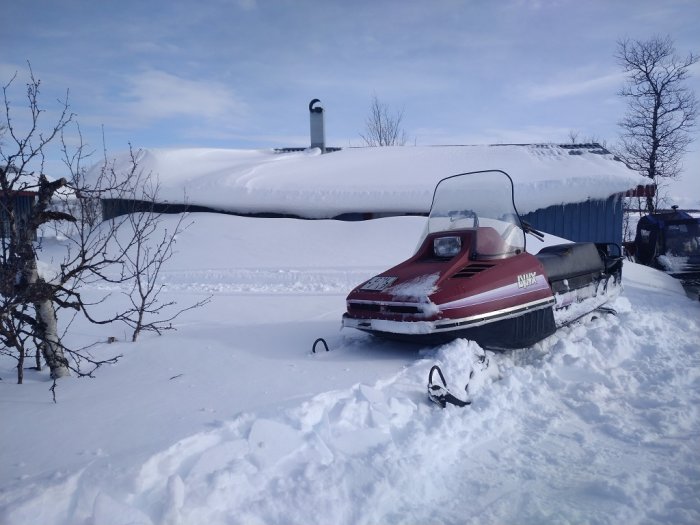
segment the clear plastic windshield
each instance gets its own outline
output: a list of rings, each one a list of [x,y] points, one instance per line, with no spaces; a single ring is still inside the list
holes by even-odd
[[[700,225],[689,221],[685,223],[669,224],[666,231],[666,255],[678,257],[696,257],[700,256]]]
[[[488,171],[461,174],[446,178],[439,182],[435,191],[427,225],[419,247],[427,235],[433,233],[469,229],[476,230],[476,242],[473,248],[473,257],[478,259],[499,258],[513,256],[525,251],[525,236],[514,204],[512,179],[503,171]]]

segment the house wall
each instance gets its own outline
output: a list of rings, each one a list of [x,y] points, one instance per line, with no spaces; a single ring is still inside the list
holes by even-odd
[[[34,203],[36,198],[35,194],[28,192],[15,192],[10,195],[0,195],[0,237],[6,237],[9,232],[9,223],[6,210],[10,205],[13,207],[17,224],[20,228],[27,223],[31,214]]]
[[[166,213],[174,214],[188,212],[213,212],[217,211],[207,207],[185,204],[155,203],[137,200],[119,199],[102,199],[101,202],[103,220],[108,220],[123,215],[131,213],[146,212],[152,212],[157,214]]]
[[[122,199],[101,199],[103,221],[130,213],[145,212],[151,212],[159,214],[173,214],[191,212],[206,212],[257,218],[288,218],[304,220],[315,220],[302,216],[288,213],[266,212],[240,212],[228,210],[220,210],[204,206],[185,204],[154,203],[141,201]],[[359,221],[398,216],[425,216],[429,214],[422,212],[408,212],[404,213],[392,212],[356,212],[352,213],[344,213],[328,219],[344,221]]]
[[[623,205],[622,200],[619,195],[614,195],[605,200],[590,200],[579,203],[552,206],[523,215],[522,218],[538,230],[578,242],[613,242],[622,245]]]
[[[524,215],[521,217],[538,230],[578,242],[612,242],[622,245],[623,203],[619,194],[604,200],[590,200],[580,203],[550,206]],[[116,199],[104,199],[102,203],[104,220],[128,213],[143,211],[153,211],[157,213],[214,212],[255,217],[264,217],[303,218],[295,215],[271,213],[248,213],[224,212],[201,206],[177,204],[155,204],[138,201],[132,201]],[[426,216],[420,212],[392,213],[357,212],[342,214],[333,218],[337,220],[346,220],[351,221],[372,219],[389,216],[410,215]]]

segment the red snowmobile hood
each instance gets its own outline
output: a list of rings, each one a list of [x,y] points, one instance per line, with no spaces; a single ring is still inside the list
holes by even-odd
[[[474,256],[479,253],[494,252],[492,243],[503,242],[487,234],[481,235],[483,229],[479,228],[480,239],[475,229],[436,233],[428,235],[416,254],[406,261],[376,276],[357,287],[346,297],[349,303],[382,303],[396,305],[392,310],[392,314],[413,313],[412,305],[423,305],[414,313],[422,313],[428,317],[454,309],[468,308],[477,311],[514,306],[523,301],[523,293],[527,292],[529,300],[551,296],[542,265],[535,257],[525,252],[505,258],[479,259]],[[433,251],[434,238],[447,236],[460,236],[462,243],[461,251],[452,258],[438,258]]]

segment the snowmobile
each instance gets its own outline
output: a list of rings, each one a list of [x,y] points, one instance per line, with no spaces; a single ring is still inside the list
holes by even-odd
[[[600,309],[620,293],[623,258],[620,247],[614,244],[570,243],[545,247],[535,256],[526,251],[526,232],[542,240],[543,235],[521,220],[515,206],[512,178],[502,170],[464,173],[448,177],[437,183],[425,230],[415,253],[411,258],[357,286],[346,298],[347,310],[343,317],[342,325],[383,337],[426,344],[435,344],[465,337],[488,349],[503,350],[527,347],[551,335],[560,327]]]
[[[626,248],[629,254],[634,258],[635,262],[656,268],[680,280],[689,297],[700,299],[700,213],[680,210],[675,205],[671,211],[650,214],[643,217],[638,221],[635,239],[633,243],[626,243]]]

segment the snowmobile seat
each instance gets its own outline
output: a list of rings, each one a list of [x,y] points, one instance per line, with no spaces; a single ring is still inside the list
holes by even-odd
[[[583,242],[581,243],[561,244],[543,248],[536,256],[543,265],[550,282],[573,278],[588,274],[594,274],[603,272],[605,267],[595,243]]]

